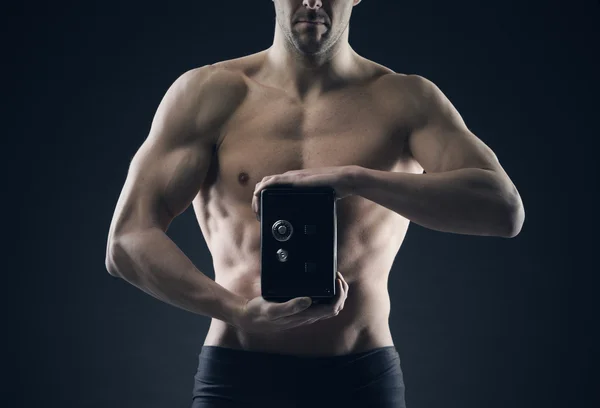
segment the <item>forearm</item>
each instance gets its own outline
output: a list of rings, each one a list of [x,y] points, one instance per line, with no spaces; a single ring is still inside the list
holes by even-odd
[[[524,213],[518,193],[493,171],[473,168],[428,174],[418,174],[378,171],[360,167],[355,176],[355,194],[364,197],[385,207],[424,227],[445,232],[473,235],[510,237],[517,235],[522,225]]]
[[[221,320],[229,324],[233,324],[236,315],[243,305],[246,299],[231,292],[221,286],[198,270],[191,261],[163,231],[157,228],[126,234],[114,239],[110,246],[107,261],[107,265],[111,274],[120,277],[149,294],[167,303],[182,309],[198,314]]]

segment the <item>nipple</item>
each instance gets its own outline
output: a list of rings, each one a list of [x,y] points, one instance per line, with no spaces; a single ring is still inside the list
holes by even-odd
[[[241,172],[240,174],[239,172],[238,179],[239,183],[243,185],[246,185],[249,180],[249,175],[245,172]]]

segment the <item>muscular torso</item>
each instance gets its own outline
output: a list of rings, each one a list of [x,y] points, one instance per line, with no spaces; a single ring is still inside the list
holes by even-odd
[[[364,75],[360,81],[329,90],[318,97],[303,101],[265,82],[256,74],[262,59],[257,55],[220,64],[221,68],[239,72],[248,86],[246,97],[222,130],[210,169],[200,192],[193,202],[195,212],[213,259],[216,282],[231,291],[249,298],[260,296],[260,226],[251,207],[254,187],[263,177],[291,170],[327,166],[355,165],[385,171],[420,173],[422,169],[405,149],[407,133],[399,124],[401,120],[386,97],[385,74],[392,72],[373,63],[363,61]],[[348,297],[342,310],[338,316],[309,325],[273,334],[250,334],[241,332],[219,320],[213,319],[204,344],[236,348],[302,355],[339,355],[393,344],[388,324],[390,301],[387,289],[388,274],[406,233],[409,223],[407,219],[373,202],[358,196],[351,196],[338,201],[338,266],[349,285]]]

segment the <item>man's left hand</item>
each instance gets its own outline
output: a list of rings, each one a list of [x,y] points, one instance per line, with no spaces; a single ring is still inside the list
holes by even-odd
[[[358,170],[358,166],[348,165],[350,166],[341,166],[314,168],[289,171],[281,174],[264,177],[263,180],[256,184],[252,202],[252,208],[258,219],[260,212],[260,193],[265,187],[275,184],[290,184],[294,186],[330,186],[336,191],[336,199],[339,200],[354,194],[355,178]]]

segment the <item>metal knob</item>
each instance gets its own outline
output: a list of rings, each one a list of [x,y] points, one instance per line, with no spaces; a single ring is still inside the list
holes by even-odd
[[[280,249],[277,251],[277,255],[280,262],[286,262],[288,257],[288,253],[286,250]]]

